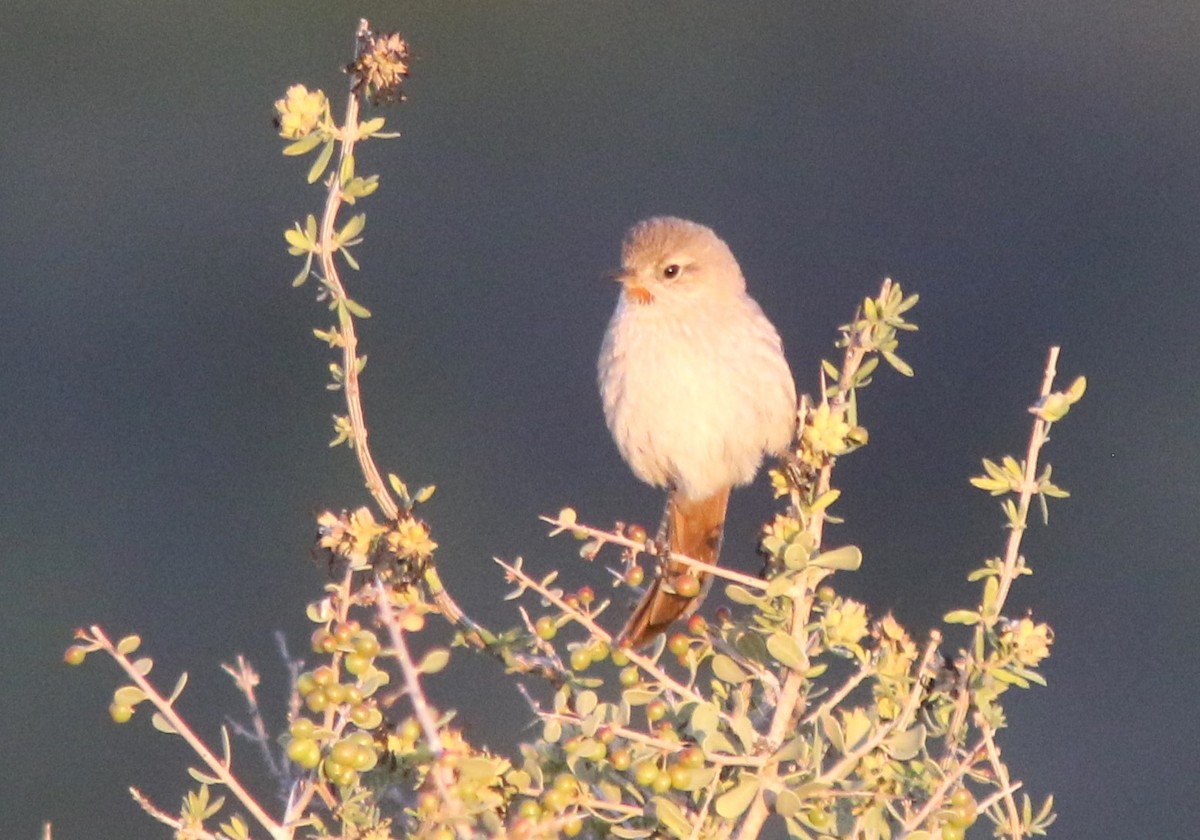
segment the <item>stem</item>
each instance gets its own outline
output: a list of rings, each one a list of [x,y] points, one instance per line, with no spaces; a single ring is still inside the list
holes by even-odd
[[[118,664],[158,711],[200,758],[216,778],[229,789],[259,824],[274,838],[285,840],[292,837],[292,831],[279,824],[264,810],[242,785],[226,763],[215,756],[176,711],[125,655],[117,651],[116,647],[97,624],[88,628],[93,638]]]
[[[1000,613],[1018,569],[1020,543],[1027,524],[1028,512],[1037,484],[1037,460],[1041,448],[1048,439],[1048,432],[1051,424],[1039,416],[1034,423],[1025,460],[1025,467],[1018,504],[1018,521],[1011,530],[1007,542],[995,609],[995,613],[988,626],[994,624]],[[1059,346],[1052,346],[1049,351],[1040,397],[1045,398],[1050,394],[1056,373],[1056,366],[1060,350]]]

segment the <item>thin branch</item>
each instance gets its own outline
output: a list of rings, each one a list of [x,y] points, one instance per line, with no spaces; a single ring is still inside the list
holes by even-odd
[[[217,779],[228,788],[260,825],[274,838],[286,840],[292,836],[292,832],[275,821],[259,804],[242,785],[226,763],[216,757],[168,702],[123,653],[119,652],[116,647],[97,624],[88,629],[94,641],[111,656],[139,689],[145,694],[146,698],[167,721],[200,758]]]
[[[989,761],[999,786],[1004,793],[1002,797],[1008,819],[1008,829],[1012,840],[1020,840],[1022,833],[1020,814],[1012,794],[1016,788],[1012,787],[1007,769],[1001,760],[999,750],[994,740],[994,731],[991,726],[981,719],[979,723]]]
[[[959,781],[986,749],[985,739],[980,739],[940,782],[938,786],[926,801],[920,810],[902,825],[900,839],[910,832],[916,830],[944,801],[947,794],[952,786]]]
[[[390,602],[388,589],[380,578],[376,576],[375,585],[377,613],[381,624],[388,630],[392,653],[400,667],[406,690],[416,718],[424,734],[430,750],[436,759],[444,750],[435,718],[420,685],[420,673],[412,659],[401,627]]]
[[[538,518],[556,528],[552,534],[568,531],[581,534],[601,544],[612,544],[654,557],[661,556],[645,541],[637,541],[614,532],[606,531],[585,524],[566,522],[559,518],[542,515]],[[760,578],[700,561],[679,553],[667,552],[667,559],[689,567],[697,568],[707,574],[726,579],[754,589],[765,590],[769,584]]]
[[[998,618],[1018,569],[1020,546],[1027,523],[1029,508],[1037,486],[1037,461],[1041,448],[1048,439],[1048,433],[1051,423],[1038,416],[1033,425],[1025,461],[1025,466],[1017,509],[1018,518],[1008,537],[995,608],[995,614],[989,622],[989,627]],[[1040,397],[1044,398],[1051,394],[1060,348],[1053,345],[1049,351]]]

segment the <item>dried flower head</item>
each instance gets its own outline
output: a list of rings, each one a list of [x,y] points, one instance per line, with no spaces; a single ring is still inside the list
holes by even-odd
[[[328,104],[325,94],[319,90],[310,92],[304,85],[297,84],[289,87],[284,98],[275,101],[276,118],[275,124],[284,139],[300,139],[310,134],[321,122],[328,110]]]
[[[364,24],[359,31],[359,46],[356,60],[346,68],[353,78],[352,91],[357,94],[364,94],[373,105],[400,103],[406,98],[402,90],[402,84],[409,74],[407,42],[396,32],[377,35]]]

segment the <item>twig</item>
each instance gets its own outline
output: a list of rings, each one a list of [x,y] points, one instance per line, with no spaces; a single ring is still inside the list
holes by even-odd
[[[575,621],[588,630],[591,635],[611,645],[613,641],[613,636],[592,620],[590,616],[569,606],[564,599],[529,576],[519,568],[494,557],[495,562],[508,572],[513,580],[534,591],[570,616]],[[664,688],[682,697],[707,705],[709,701],[689,686],[685,686],[674,679],[653,660],[630,648],[623,648],[622,651],[628,659],[657,680]],[[718,714],[728,722],[728,714],[718,709]]]
[[[857,765],[861,758],[880,746],[886,738],[896,731],[903,731],[912,720],[924,692],[922,676],[926,671],[941,639],[941,635],[936,630],[932,632],[914,678],[914,682],[901,713],[886,724],[880,726],[872,736],[846,755],[832,767],[817,778],[816,782],[829,783],[841,779]]]
[[[435,758],[440,756],[444,750],[437,724],[420,684],[420,674],[413,661],[398,620],[390,602],[388,588],[377,575],[375,582],[377,612],[380,622],[388,631],[393,655],[400,667],[406,690],[416,718],[422,729],[431,752]]]
[[[1021,541],[1027,524],[1028,512],[1037,484],[1037,461],[1040,450],[1048,438],[1050,423],[1038,416],[1033,425],[1025,461],[1025,466],[1017,508],[1018,518],[1009,532],[994,612],[989,622],[989,626],[995,623],[999,616],[1017,571]],[[1056,372],[1056,366],[1060,350],[1058,346],[1052,346],[1049,352],[1040,394],[1042,399],[1050,395]]]
[[[806,667],[790,669],[785,678],[766,739],[771,749],[777,749],[793,726],[793,722],[801,703],[801,690],[806,681]],[[842,413],[849,404],[855,377],[870,349],[867,336],[860,330],[851,330],[845,350],[836,392],[831,399],[823,388],[822,400],[827,401],[831,412]],[[790,632],[806,659],[810,643],[805,632],[812,609],[812,591],[829,572],[815,568],[806,582],[807,588],[804,597],[793,598]],[[749,840],[758,837],[769,810],[763,791],[769,786],[764,783],[744,816],[737,836],[738,840]],[[822,545],[825,508],[818,508],[808,517],[807,528],[814,551]],[[812,498],[819,499],[830,490],[833,462],[832,458],[823,464],[817,476]],[[766,765],[763,775],[768,782],[777,774],[778,764]],[[885,298],[892,288],[892,279],[886,278],[881,285],[880,298]],[[803,435],[803,417],[797,434]]]
[[[146,698],[195,752],[217,779],[228,788],[260,825],[274,838],[285,840],[291,837],[292,832],[275,821],[258,803],[243,786],[225,762],[216,757],[168,702],[123,653],[119,652],[98,624],[88,628],[93,640],[113,658],[138,688],[145,694]]]
[[[251,723],[250,731],[233,720],[228,721],[239,734],[258,745],[268,770],[273,777],[280,778],[285,774],[278,765],[272,747],[273,742],[268,733],[257,700],[255,690],[260,681],[260,677],[245,657],[239,653],[236,666],[222,663],[222,668],[234,681],[236,686],[246,699]]]
[[[1007,769],[1000,758],[999,750],[994,741],[994,729],[985,721],[979,720],[979,726],[983,734],[983,739],[990,764],[1001,789],[1009,824],[1008,827],[1012,840],[1020,840],[1022,834],[1020,814],[1012,794],[1016,788],[1012,787]]]
[[[900,838],[903,838],[907,833],[917,829],[929,816],[936,809],[941,806],[949,790],[970,768],[986,748],[985,740],[981,739],[954,767],[951,771],[947,773],[934,791],[926,801],[920,810],[902,825]]]
[[[637,541],[616,533],[577,523],[565,522],[559,518],[542,515],[539,519],[556,527],[555,533],[566,531],[582,534],[602,544],[613,544],[652,556],[660,556],[657,552],[650,550],[646,541]],[[769,584],[760,578],[699,561],[685,555],[673,552],[667,552],[666,559],[690,567],[697,568],[716,577],[721,577],[754,589],[765,590]]]

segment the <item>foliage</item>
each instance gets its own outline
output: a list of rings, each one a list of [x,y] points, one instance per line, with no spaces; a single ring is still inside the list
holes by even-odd
[[[821,399],[800,401],[798,439],[770,477],[781,508],[762,530],[762,577],[716,568],[736,609],[694,616],[648,651],[619,649],[600,619],[610,602],[587,587],[568,592],[557,572],[535,579],[517,561],[498,561],[522,620],[519,626],[496,634],[467,617],[439,581],[431,526],[417,515],[435,488],[410,489],[394,473],[383,479],[368,446],[358,384],[367,359],[357,352],[355,321],[371,314],[346,294],[338,262],[354,270],[365,214],[337,223],[341,209],[373,194],[379,179],[356,174],[355,144],[382,136],[383,118],[359,119],[360,100],[400,102],[408,49],[397,34],[375,35],[362,23],[344,122],[337,124],[325,94],[296,85],[275,105],[287,155],[312,155],[308,182],[324,179],[325,209],[285,233],[290,252],[304,260],[295,285],[314,279],[336,322],[314,334],[340,354],[328,386],[344,394],[347,413],[335,417],[333,445],[348,445],[359,461],[375,506],[321,514],[318,544],[328,557],[332,580],[309,608],[312,662],[294,675],[289,728],[273,741],[256,709],[257,674],[244,660],[226,668],[250,703],[249,730],[287,793],[282,813],[276,816],[234,774],[230,735],[222,729],[220,751],[212,752],[174,709],[187,675],[166,694],[148,680],[153,664],[132,634],[114,642],[99,626],[79,631],[65,658],[74,665],[103,650],[130,680],[115,691],[109,713],[120,724],[148,703],[154,728],[187,741],[199,761],[179,811],[167,812],[133,792],[145,809],[182,838],[427,838],[476,837],[754,838],[776,814],[795,838],[959,838],[982,815],[1005,838],[1041,835],[1053,820],[1051,799],[1036,807],[1004,764],[997,738],[1009,689],[1045,685],[1039,669],[1054,639],[1050,627],[1027,614],[1016,618],[1004,612],[1011,585],[1031,570],[1019,549],[1032,502],[1065,496],[1038,459],[1050,429],[1084,393],[1082,377],[1064,392],[1052,391],[1058,351],[1051,350],[1025,457],[987,460],[972,484],[1001,498],[1008,538],[1003,552],[968,575],[981,586],[978,603],[947,613],[946,624],[970,627],[963,649],[947,655],[938,631],[919,644],[890,614],[878,618],[831,586],[833,574],[858,570],[864,558],[855,546],[824,546],[822,529],[841,493],[831,483],[834,465],[869,441],[858,415],[858,394],[870,384],[881,360],[906,376],[913,371],[895,352],[917,298],[889,279],[839,331],[840,363],[823,362]],[[516,677],[544,680],[552,687],[549,709],[530,701],[540,734],[507,758],[474,747],[426,697],[421,683],[447,666],[451,653],[437,647],[415,660],[409,642],[433,614],[455,624],[459,645],[499,657]],[[603,552],[619,557],[613,586],[636,589],[661,550],[639,526],[591,527],[567,507],[546,522],[581,541],[579,555],[590,562]]]

